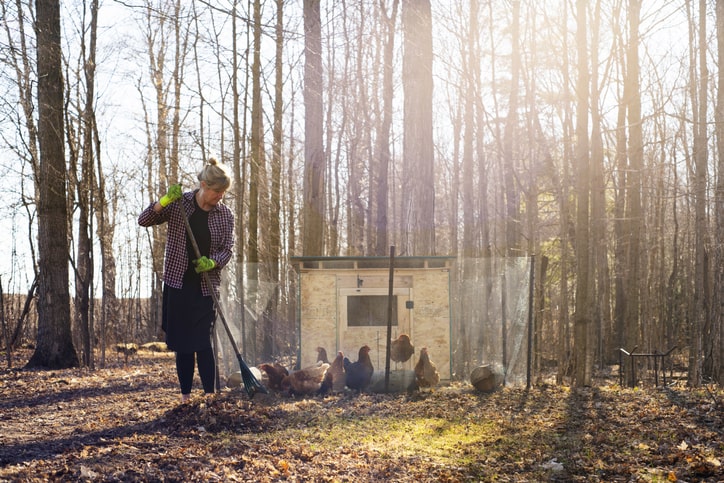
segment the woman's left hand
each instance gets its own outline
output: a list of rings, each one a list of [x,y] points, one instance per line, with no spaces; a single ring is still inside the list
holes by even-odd
[[[205,256],[203,256],[198,259],[192,261],[194,265],[196,273],[201,273],[210,271],[216,267],[216,262],[213,260]]]

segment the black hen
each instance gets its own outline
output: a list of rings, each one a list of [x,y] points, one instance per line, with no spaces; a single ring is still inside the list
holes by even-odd
[[[359,349],[358,360],[352,363],[348,358],[344,358],[344,367],[346,375],[346,386],[353,390],[362,391],[369,386],[374,370],[369,354],[370,350],[370,346],[364,345]]]

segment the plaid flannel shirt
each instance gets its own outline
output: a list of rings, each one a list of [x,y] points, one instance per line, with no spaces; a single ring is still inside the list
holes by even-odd
[[[140,226],[148,227],[168,222],[168,230],[164,265],[163,282],[176,289],[182,288],[184,273],[188,266],[188,257],[186,247],[186,236],[185,225],[180,211],[182,204],[188,217],[195,211],[193,198],[198,190],[184,192],[182,199],[177,202],[169,204],[158,213],[153,210],[154,201],[139,215],[138,222]],[[215,290],[219,289],[221,278],[220,270],[231,260],[234,239],[233,238],[234,218],[230,208],[220,203],[209,211],[208,223],[211,237],[210,253],[206,256],[216,262],[216,268],[208,272],[209,278]],[[204,296],[210,296],[211,292],[206,282],[206,277],[202,277],[202,292]]]

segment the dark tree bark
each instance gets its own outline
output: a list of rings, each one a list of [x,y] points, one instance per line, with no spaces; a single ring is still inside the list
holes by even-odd
[[[38,329],[36,350],[26,366],[56,369],[78,366],[78,358],[71,338],[71,327],[68,260],[69,252],[69,232],[66,199],[67,180],[64,147],[64,117],[60,13],[59,2],[51,0],[36,0],[37,65],[38,73],[38,130],[40,150],[40,187],[38,232],[40,263],[40,275],[38,305]]]

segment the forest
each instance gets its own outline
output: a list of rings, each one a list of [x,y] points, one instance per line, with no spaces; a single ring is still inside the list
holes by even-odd
[[[667,360],[691,386],[724,381],[724,77],[724,1],[476,0],[282,1],[80,0],[1,3],[0,78],[5,90],[0,108],[0,144],[6,201],[0,209],[6,249],[0,269],[2,296],[2,346],[8,354],[22,346],[34,349],[28,367],[103,367],[113,344],[159,340],[165,230],[137,226],[138,214],[177,181],[192,190],[203,162],[214,156],[232,168],[234,181],[224,200],[236,216],[234,260],[225,270],[222,294],[230,320],[239,320],[243,354],[253,363],[295,355],[298,347],[298,276],[293,257],[386,257],[393,246],[399,256],[447,256],[455,258],[452,286],[453,379],[465,380],[473,352],[463,326],[492,315],[469,301],[490,291],[511,260],[532,268],[524,294],[530,302],[530,362],[536,381],[552,370],[557,382],[590,387],[597,371],[618,364],[622,353],[672,354]]]

